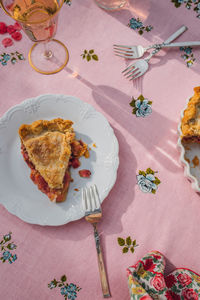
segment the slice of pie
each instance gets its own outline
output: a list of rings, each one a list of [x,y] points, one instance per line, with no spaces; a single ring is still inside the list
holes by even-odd
[[[30,178],[38,187],[38,189],[47,195],[52,202],[61,202],[65,200],[71,179],[70,172],[70,166],[76,167],[80,166],[79,157],[84,155],[88,158],[89,154],[86,144],[80,140],[76,140],[74,131],[72,127],[73,122],[69,120],[64,120],[59,118],[48,121],[46,120],[38,120],[29,125],[22,124],[19,129],[19,134],[21,141],[21,151],[24,158],[31,170]]]
[[[182,133],[181,138],[183,143],[196,142],[200,143],[200,87],[195,87],[194,90],[194,94],[190,99],[186,108],[183,114],[183,117],[181,121],[181,129]]]

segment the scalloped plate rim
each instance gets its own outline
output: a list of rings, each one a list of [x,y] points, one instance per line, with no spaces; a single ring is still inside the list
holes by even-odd
[[[107,125],[108,125],[113,137],[115,146],[114,152],[115,156],[115,165],[113,168],[112,178],[112,182],[110,182],[110,186],[106,188],[103,195],[102,196],[101,203],[103,202],[108,195],[112,189],[116,181],[117,177],[117,172],[119,165],[119,144],[116,136],[113,129],[110,124],[106,118],[102,113],[98,111],[90,104],[84,101],[77,97],[71,95],[59,94],[55,94],[45,93],[47,94],[42,94],[37,96],[28,98],[17,104],[12,106],[0,117],[0,131],[5,128],[3,126],[1,129],[1,124],[8,120],[9,123],[9,116],[19,108],[23,110],[28,103],[32,104],[32,100],[33,102],[40,99],[42,100],[46,98],[44,97],[57,97],[55,98],[61,97],[64,99],[68,99],[72,98],[77,102],[81,103],[91,109],[102,118]],[[36,221],[27,217],[22,216],[14,211],[14,209],[10,208],[8,204],[4,201],[3,203],[0,198],[0,204],[4,206],[7,211],[13,215],[16,216],[23,221],[27,223],[32,224],[43,226],[61,226],[71,222],[76,221],[84,217],[83,212],[82,214],[80,209],[79,213],[76,217],[72,218],[74,219],[69,221],[53,224],[49,224],[44,221]]]

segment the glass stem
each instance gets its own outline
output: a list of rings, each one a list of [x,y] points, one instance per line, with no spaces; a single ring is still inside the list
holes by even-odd
[[[49,42],[44,42],[44,55],[46,59],[49,59],[53,57],[53,52],[49,49],[47,43]]]

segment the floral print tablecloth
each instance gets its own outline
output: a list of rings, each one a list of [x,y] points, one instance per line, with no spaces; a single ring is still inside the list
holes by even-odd
[[[199,299],[199,275],[200,271],[198,229],[200,225],[200,199],[184,176],[183,169],[179,162],[179,153],[176,147],[177,139],[177,128],[180,118],[180,112],[185,106],[186,100],[193,95],[193,88],[200,85],[199,79],[200,67],[200,51],[198,47],[182,47],[178,49],[161,50],[151,61],[149,70],[144,76],[135,82],[127,81],[120,72],[132,62],[113,55],[113,44],[139,44],[145,46],[163,41],[182,25],[186,25],[188,29],[177,41],[199,40],[200,1],[181,1],[132,0],[123,10],[107,13],[90,0],[72,2],[66,1],[60,13],[58,29],[56,37],[68,46],[70,57],[69,62],[62,72],[49,76],[41,75],[30,68],[28,61],[28,52],[32,43],[17,24],[0,10],[0,69],[1,87],[0,110],[1,116],[11,107],[26,99],[43,94],[62,94],[73,95],[92,105],[106,117],[113,128],[119,143],[119,156],[120,162],[116,183],[102,206],[103,218],[99,227],[112,298],[116,300],[127,299]],[[83,219],[58,227],[39,226],[25,223],[0,206],[1,227],[0,232],[0,299],[13,300],[81,299],[98,300],[102,298],[95,247],[91,227]],[[3,148],[3,141],[0,141],[0,156]],[[160,252],[149,252],[152,248]],[[98,152],[98,144],[93,150]],[[15,162],[7,162],[8,167]],[[128,267],[128,279],[127,283],[126,271]]]

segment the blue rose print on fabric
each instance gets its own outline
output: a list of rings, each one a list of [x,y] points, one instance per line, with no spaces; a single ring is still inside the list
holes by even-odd
[[[78,292],[82,289],[76,285],[72,283],[68,284],[66,275],[64,275],[59,279],[61,280],[55,280],[57,279],[52,280],[48,285],[49,288],[52,289],[58,287],[60,288],[60,294],[66,299],[75,300],[77,297],[77,292]]]
[[[17,248],[16,244],[15,244],[12,242],[11,241],[12,236],[10,235],[13,233],[9,232],[11,233],[4,235],[0,243],[0,251],[1,249],[0,255],[1,255],[0,259],[2,263],[9,262],[11,264],[16,261],[17,257],[17,255],[16,254],[12,254],[11,251]]]
[[[147,99],[145,99],[143,95],[141,95],[136,99],[135,100],[133,96],[132,99],[132,101],[128,104],[132,107],[133,107],[132,113],[136,115],[136,117],[145,117],[151,114],[152,112],[152,107],[151,109],[152,102]]]
[[[154,190],[157,190],[157,186],[154,182],[155,178],[152,174],[148,174],[145,176],[141,175],[137,175],[137,178],[138,184],[142,192],[147,193],[151,193],[153,189]]]
[[[68,294],[67,287],[62,287],[60,291],[62,295],[67,295]]]
[[[136,109],[137,108],[136,112],[136,116],[139,117],[144,117],[152,113],[152,111],[151,107],[148,103],[148,100],[146,99],[142,100],[144,101],[138,100],[136,100],[135,105]]]
[[[16,52],[8,54],[9,53],[4,53],[0,54],[0,64],[1,62],[2,66],[6,66],[7,65],[9,61],[13,64],[14,64],[18,61],[16,60],[25,60],[24,56],[22,55],[24,54],[22,54],[17,51]]]
[[[191,67],[194,63],[194,62],[196,59],[195,60],[194,55],[192,51],[193,50],[192,47],[180,47],[180,51],[184,52],[184,54],[180,56],[184,59],[184,60],[186,63],[187,67]]]
[[[77,299],[77,291],[76,293],[77,288],[75,284],[71,283],[66,287],[66,286],[61,288],[61,293],[62,295],[66,295],[67,297],[67,299],[75,300],[76,297]]]
[[[129,20],[129,24],[132,29],[137,29],[143,27],[143,23],[138,19],[132,18]]]
[[[197,14],[197,18],[200,18],[200,0],[172,0],[170,1],[175,4],[173,5],[177,8],[182,7],[180,6],[184,5],[186,9],[190,10],[192,7],[194,12],[195,11]]]
[[[138,18],[137,19],[133,17],[129,20],[128,26],[132,29],[134,30],[138,30],[138,32],[141,36],[144,32],[144,31],[148,32],[152,30],[153,28],[153,26],[149,25],[148,26],[144,26],[143,22]]]
[[[141,191],[145,193],[151,193],[155,194],[158,188],[158,185],[162,182],[158,179],[159,178],[154,175],[156,173],[150,168],[149,168],[145,171],[147,172],[139,170],[139,175],[136,175],[137,179],[137,183]]]
[[[5,251],[4,253],[3,251],[3,256],[4,260],[8,260],[12,255],[9,251]]]

